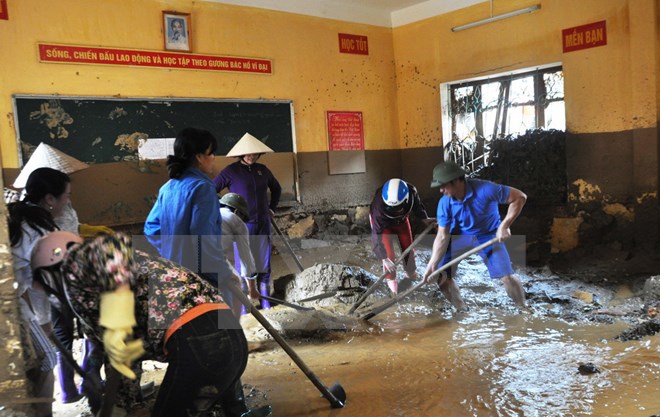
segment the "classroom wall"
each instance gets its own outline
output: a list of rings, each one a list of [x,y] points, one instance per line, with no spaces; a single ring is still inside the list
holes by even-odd
[[[606,229],[635,229],[626,243],[650,246],[658,242],[658,173],[660,148],[658,138],[658,65],[657,2],[653,0],[498,0],[493,3],[493,16],[535,4],[541,4],[542,10],[454,33],[449,28],[490,16],[490,3],[486,2],[462,10],[393,29],[397,84],[400,147],[430,147],[439,144],[442,130],[439,84],[560,62],[564,71],[567,132],[567,154],[570,210],[558,210],[557,216],[581,219],[583,226],[573,231],[576,245],[587,243],[586,228],[597,228],[590,234],[594,241],[602,238]],[[561,31],[564,29],[606,20],[607,45],[563,54]],[[607,218],[596,221],[598,216]]]

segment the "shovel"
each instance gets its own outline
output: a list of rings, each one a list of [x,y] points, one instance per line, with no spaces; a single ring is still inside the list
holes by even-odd
[[[328,298],[334,296],[339,292],[344,291],[353,291],[357,290],[364,291],[365,288],[361,286],[354,287],[339,287],[335,290],[333,290],[322,293],[302,299],[296,301],[299,302],[305,302],[318,300]]]
[[[331,388],[326,388],[318,378],[307,366],[283,338],[277,332],[264,316],[260,313],[258,309],[252,305],[248,297],[237,287],[230,285],[229,288],[236,297],[249,309],[251,313],[276,341],[310,380],[321,393],[330,403],[333,408],[343,408],[346,401],[346,394],[343,388],[339,383],[335,383]]]
[[[426,282],[423,278],[420,282],[408,290],[398,295],[381,305],[375,308],[369,313],[362,317],[363,320],[368,320],[391,306],[426,284]],[[497,242],[500,238],[494,237],[486,242],[468,251],[442,266],[429,275],[427,279],[434,277],[446,269],[458,263],[464,259]]]
[[[289,243],[288,240],[283,234],[273,219],[271,217],[271,223],[274,229],[279,236],[281,238],[285,245],[288,249],[300,271],[300,272],[304,271],[304,269],[298,258]]]
[[[384,272],[378,279],[375,283],[370,286],[366,290],[353,305],[347,314],[353,314],[354,312],[359,306],[369,295],[375,291],[378,286],[385,278],[388,274],[388,272]],[[416,238],[406,250],[402,252],[398,258],[394,261],[394,265],[398,264],[422,239],[435,225],[435,222],[428,225],[424,231]]]
[[[260,295],[260,298],[268,301],[298,310],[305,311],[313,310],[315,309],[311,307],[307,307],[287,302],[287,301],[275,298],[268,296]]]

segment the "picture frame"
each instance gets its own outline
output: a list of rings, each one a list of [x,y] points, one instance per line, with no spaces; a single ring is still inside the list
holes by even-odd
[[[192,43],[190,17],[190,13],[182,13],[171,11],[162,11],[163,21],[163,29],[164,49],[170,51],[177,51],[190,52],[192,49]]]

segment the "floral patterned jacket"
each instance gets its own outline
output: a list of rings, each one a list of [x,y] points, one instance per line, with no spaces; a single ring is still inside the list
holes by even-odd
[[[163,340],[166,331],[173,321],[195,306],[207,303],[224,303],[218,289],[201,277],[174,263],[159,257],[153,257],[141,251],[133,250],[130,237],[120,234],[101,236],[70,248],[61,268],[65,287],[72,309],[84,324],[86,336],[101,341],[104,329],[99,324],[99,311],[101,294],[108,291],[113,291],[121,285],[129,284],[135,295],[135,313],[137,325],[134,329],[134,337],[143,339],[146,355],[144,359],[164,361]]]

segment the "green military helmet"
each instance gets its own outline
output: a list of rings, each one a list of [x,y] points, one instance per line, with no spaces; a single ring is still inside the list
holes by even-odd
[[[240,195],[236,193],[229,192],[222,196],[220,200],[220,204],[234,209],[238,212],[236,213],[245,220],[249,219],[249,214],[246,200]]]
[[[466,172],[457,164],[450,161],[441,163],[435,166],[433,170],[432,181],[430,186],[433,188],[438,187],[451,181],[458,178],[465,176]]]

